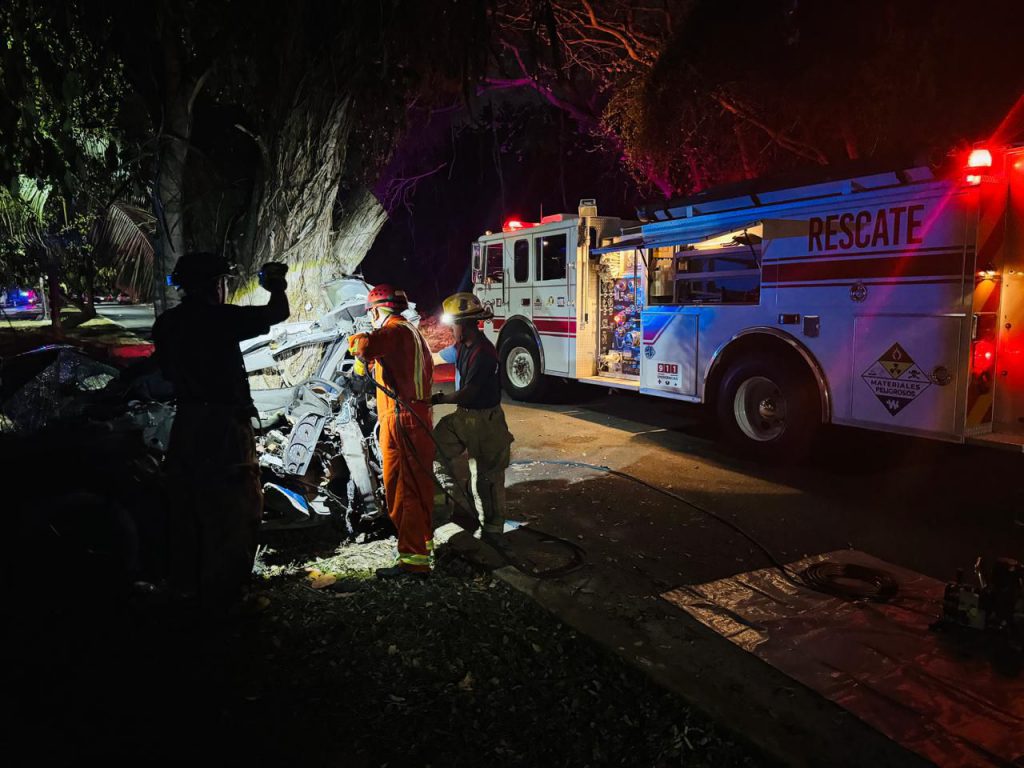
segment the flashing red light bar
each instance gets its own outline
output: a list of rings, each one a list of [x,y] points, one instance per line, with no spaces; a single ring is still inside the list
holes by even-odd
[[[975,148],[969,154],[966,165],[966,170],[974,171],[965,175],[965,184],[975,186],[982,184],[983,176],[976,171],[991,171],[993,164],[993,160],[991,151],[985,148]]]
[[[502,228],[504,232],[509,232],[537,226],[537,224],[532,222],[526,222],[515,219],[510,219],[505,222]]]
[[[988,149],[982,148],[975,148],[970,153],[967,163],[967,168],[991,168],[993,163],[992,154]]]

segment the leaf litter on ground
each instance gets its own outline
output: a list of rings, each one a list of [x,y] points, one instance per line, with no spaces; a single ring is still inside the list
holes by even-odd
[[[240,674],[261,677],[261,701],[272,708],[301,753],[321,759],[347,759],[358,765],[396,764],[418,754],[434,765],[547,765],[754,766],[768,762],[752,747],[726,734],[681,700],[485,571],[440,549],[436,573],[424,582],[373,580],[371,569],[392,562],[393,541],[342,545],[331,555],[293,563],[284,575],[268,576],[261,591],[273,600],[266,620],[289,653],[272,646],[275,663],[246,671],[247,662],[261,658],[257,648],[268,646],[265,628],[248,637],[252,652],[240,656]],[[307,583],[333,576],[336,585],[357,584],[350,600],[338,601]],[[315,714],[304,704],[313,691],[319,693]]]
[[[465,766],[756,766],[767,762],[755,749],[728,734],[614,654],[564,624],[486,570],[440,548],[435,574],[425,581],[377,581],[372,569],[392,562],[394,541],[339,545],[312,534],[271,539],[261,553],[256,592],[270,602],[263,612],[224,626],[180,624],[164,609],[142,615],[112,614],[100,622],[90,601],[62,631],[40,635],[44,661],[25,676],[26,690],[51,713],[33,721],[46,732],[32,743],[40,764],[48,762],[42,750],[58,751],[58,764],[77,764],[93,753],[118,762],[204,762],[237,765],[343,765],[357,768],[386,765]]]

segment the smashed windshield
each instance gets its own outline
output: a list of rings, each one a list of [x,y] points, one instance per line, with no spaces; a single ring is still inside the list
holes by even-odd
[[[369,291],[369,286],[360,278],[340,278],[324,285],[322,290],[329,309],[332,310],[359,300],[364,301]]]

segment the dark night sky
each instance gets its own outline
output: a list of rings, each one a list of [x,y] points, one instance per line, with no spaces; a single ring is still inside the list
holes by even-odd
[[[548,106],[534,103],[521,104],[501,110],[498,122],[502,179],[499,179],[495,156],[495,136],[487,109],[479,126],[464,126],[424,165],[433,167],[446,162],[445,168],[419,183],[408,207],[398,206],[362,265],[365,277],[371,282],[392,282],[404,286],[418,303],[430,308],[458,287],[468,273],[471,243],[486,230],[497,231],[508,217],[537,221],[542,213],[575,213],[580,197],[596,197],[600,212],[633,218],[635,204],[642,198],[635,184],[610,151],[579,132],[573,122]]]

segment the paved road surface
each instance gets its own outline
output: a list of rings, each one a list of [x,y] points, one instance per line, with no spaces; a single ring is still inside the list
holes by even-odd
[[[810,459],[799,466],[770,466],[736,458],[717,444],[698,407],[625,393],[605,394],[579,384],[555,404],[506,403],[509,424],[516,437],[512,458],[570,460],[610,466],[664,486],[743,525],[785,560],[850,546],[943,580],[953,577],[956,567],[970,566],[978,554],[1024,557],[1024,455],[839,428],[826,429]],[[635,546],[656,546],[665,554],[661,577],[670,582],[702,581],[763,565],[749,547],[717,524],[663,498],[648,499],[634,487],[631,502],[622,507],[588,489],[610,482],[598,473],[564,467],[513,468],[508,475],[514,507],[522,513],[558,520],[571,517],[571,526],[587,529],[587,538],[615,539],[626,557]],[[592,513],[580,516],[574,503],[560,515],[558,506],[535,510],[528,497],[552,494],[587,500]],[[626,523],[642,516],[650,533]]]
[[[153,305],[149,304],[131,305],[104,304],[97,306],[97,313],[102,316],[142,336],[148,337],[155,319]]]
[[[559,461],[606,465],[667,488],[741,525],[784,561],[850,547],[944,581],[952,579],[957,568],[969,570],[977,555],[1024,558],[1024,456],[840,428],[825,430],[810,460],[800,466],[771,466],[734,458],[718,446],[698,407],[624,393],[609,394],[579,384],[548,404],[505,403],[514,437],[513,461]],[[748,541],[696,511],[629,482],[578,466],[513,463],[507,474],[510,516],[579,544],[587,551],[587,567],[567,577],[545,582],[524,581],[523,587],[544,605],[785,760],[836,765],[917,765],[921,762],[839,708],[725,641],[658,597],[679,585],[701,583],[766,566],[765,558]],[[508,535],[516,551],[547,568],[552,564],[524,533]]]

